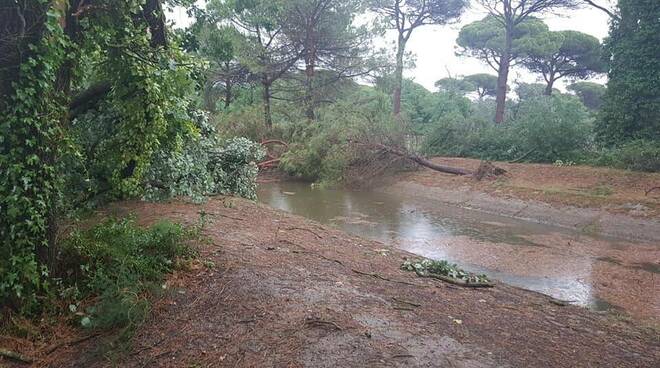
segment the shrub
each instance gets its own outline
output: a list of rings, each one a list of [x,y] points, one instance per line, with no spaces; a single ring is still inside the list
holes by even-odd
[[[576,97],[564,95],[532,96],[520,102],[512,108],[513,112],[508,121],[500,125],[495,125],[484,111],[492,111],[490,100],[474,104],[471,114],[466,118],[459,117],[452,115],[440,120],[434,131],[429,135],[424,151],[429,154],[471,157],[492,160],[513,160],[521,158],[534,162],[577,161],[583,158],[586,151],[590,150],[592,145],[591,122],[587,111]]]
[[[76,231],[61,243],[60,264],[60,296],[68,302],[69,308],[84,327],[98,328],[102,329],[120,327],[130,333],[146,316],[149,309],[148,295],[150,291],[160,288],[165,275],[173,270],[179,258],[193,256],[193,251],[186,243],[196,235],[195,231],[167,221],[161,221],[146,229],[138,226],[133,218],[115,220],[109,220],[84,231]]]
[[[591,161],[592,164],[606,166],[610,166],[630,170],[652,172],[660,172],[660,142],[640,139],[629,142],[615,148],[605,149],[596,157]]]

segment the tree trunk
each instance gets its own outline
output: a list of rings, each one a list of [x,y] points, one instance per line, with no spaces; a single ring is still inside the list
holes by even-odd
[[[230,79],[228,78],[225,83],[225,95],[224,108],[227,109],[229,108],[232,101],[232,83]]]
[[[403,62],[405,50],[406,42],[405,38],[400,34],[398,39],[396,61],[396,66],[394,78],[393,101],[393,113],[395,116],[399,116],[401,111],[401,105],[403,70]]]
[[[305,95],[304,99],[305,107],[305,112],[306,118],[310,121],[315,120],[314,101],[314,97],[313,84],[315,72],[314,64],[314,60],[306,60],[306,68],[305,73],[306,77],[305,82]]]
[[[548,79],[548,81],[546,87],[544,91],[544,95],[549,96],[551,96],[553,91],[553,85],[555,81],[554,75],[552,73]]]
[[[264,123],[267,128],[272,128],[272,121],[271,106],[270,99],[271,95],[270,90],[271,85],[266,76],[265,75],[262,79],[263,91],[262,96],[262,100],[264,111]]]
[[[496,98],[496,107],[495,122],[499,124],[504,122],[507,87],[508,77],[510,65],[510,58],[512,46],[512,27],[506,27],[505,41],[505,45],[502,56],[501,56],[499,65],[498,74]]]
[[[412,161],[420,165],[431,169],[437,171],[450,174],[462,176],[463,175],[471,175],[472,172],[468,170],[440,165],[435,164],[417,155],[391,147],[382,144],[373,144],[374,147],[393,154],[397,156],[403,157]]]

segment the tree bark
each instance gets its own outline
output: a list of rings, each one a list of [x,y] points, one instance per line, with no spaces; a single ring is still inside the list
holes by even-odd
[[[553,86],[555,81],[554,74],[551,74],[548,79],[548,81],[546,87],[544,91],[544,95],[549,96],[551,96],[553,91]]]
[[[506,27],[505,36],[505,46],[499,64],[497,85],[496,100],[496,107],[495,122],[499,124],[504,122],[507,87],[508,77],[510,65],[510,57],[512,50],[512,36],[513,27]]]
[[[306,68],[305,73],[306,77],[305,82],[305,95],[304,99],[305,107],[305,112],[306,118],[310,121],[315,120],[314,97],[313,84],[315,72],[314,64],[314,60],[306,60]]]
[[[227,109],[229,108],[232,101],[233,96],[232,93],[232,89],[233,85],[229,76],[225,83],[225,93],[224,108]]]
[[[401,100],[402,96],[403,62],[406,43],[404,36],[400,33],[397,45],[396,66],[394,78],[393,101],[393,113],[395,116],[399,116],[401,111]]]
[[[262,79],[263,92],[262,95],[262,100],[264,112],[264,123],[267,128],[272,128],[272,118],[270,98],[271,96],[270,89],[271,85],[266,75]]]
[[[391,147],[381,144],[374,144],[373,146],[377,148],[393,154],[398,156],[406,158],[418,164],[426,167],[436,171],[457,175],[470,175],[473,173],[468,170],[440,165],[435,164],[425,159],[420,156]]]

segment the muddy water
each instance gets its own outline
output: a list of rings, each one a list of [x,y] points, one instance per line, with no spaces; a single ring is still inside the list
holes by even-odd
[[[384,242],[418,255],[436,259],[446,259],[474,272],[484,273],[497,280],[513,285],[547,294],[559,299],[598,310],[619,309],[639,318],[660,321],[660,245],[628,242],[624,240],[598,238],[557,228],[459,208],[442,203],[418,199],[406,193],[396,195],[367,191],[355,191],[313,188],[306,182],[260,183],[258,194],[260,201],[276,208],[334,226],[352,234]]]

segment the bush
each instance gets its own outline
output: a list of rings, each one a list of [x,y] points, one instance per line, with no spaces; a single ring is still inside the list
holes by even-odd
[[[605,149],[595,158],[590,163],[603,166],[609,166],[624,169],[637,171],[656,172],[660,172],[660,142],[648,140],[635,140],[624,144],[616,148]]]
[[[131,218],[118,220],[109,220],[87,230],[77,231],[62,242],[59,258],[60,266],[60,295],[69,305],[70,311],[75,313],[76,318],[83,327],[106,329],[120,327],[130,333],[146,316],[149,310],[148,293],[161,287],[165,275],[173,270],[179,258],[192,256],[193,252],[186,242],[196,235],[195,231],[167,221],[161,221],[146,229],[140,227]]]
[[[533,162],[577,161],[583,159],[586,153],[592,146],[592,124],[587,111],[576,97],[564,95],[532,96],[511,108],[512,113],[508,121],[500,125],[495,125],[484,111],[493,111],[490,101],[475,103],[469,116],[465,118],[454,115],[443,118],[428,138],[424,151],[429,154],[451,156],[471,157],[492,160],[513,160],[521,158]]]

